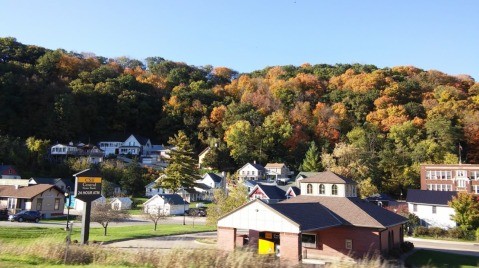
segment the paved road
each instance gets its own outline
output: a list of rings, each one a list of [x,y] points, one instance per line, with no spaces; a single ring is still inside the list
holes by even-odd
[[[438,251],[452,253],[457,254],[477,256],[479,257],[479,243],[456,242],[452,241],[432,240],[412,238],[406,238],[405,241],[409,241],[414,243],[415,249],[425,249]]]
[[[56,222],[52,223],[40,221],[39,223],[29,222],[20,222],[0,221],[0,227],[33,227],[66,227],[66,221],[61,223]],[[127,226],[144,225],[153,225],[153,222],[144,220],[141,216],[137,215],[133,215],[133,219],[120,223],[110,223],[109,227]],[[183,216],[176,216],[167,219],[169,220],[161,221],[160,220],[159,224],[183,224]],[[194,220],[194,225],[204,225],[207,217],[196,217]],[[190,217],[185,217],[185,224],[189,225],[193,224],[193,219]],[[91,222],[89,227],[101,227],[100,223]],[[80,222],[76,222],[74,226],[81,226]]]
[[[129,248],[155,249],[168,250],[174,248],[184,248],[188,249],[203,248],[215,248],[217,244],[205,244],[196,242],[196,239],[216,239],[217,235],[217,232],[203,232],[199,233],[176,235],[166,236],[146,238],[140,239],[134,239],[130,240],[111,243],[106,244],[105,247],[124,248]]]

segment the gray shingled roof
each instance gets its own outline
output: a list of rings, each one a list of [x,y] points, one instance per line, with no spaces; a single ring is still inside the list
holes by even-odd
[[[396,201],[395,199],[383,193],[379,193],[375,194],[365,198],[363,199],[370,201]]]
[[[282,200],[286,199],[286,193],[284,189],[282,189],[276,185],[268,185],[258,184],[258,188],[260,188],[265,195],[271,199],[278,199]]]
[[[403,223],[407,221],[407,219],[397,214],[382,208],[356,197],[338,197],[316,196],[307,196],[301,195],[294,198],[288,199],[279,203],[279,204],[318,203],[323,206],[344,225],[350,225],[364,227],[383,228]],[[299,217],[310,217],[310,214],[307,213]],[[304,219],[298,218],[300,219],[293,220],[297,222]]]
[[[180,195],[176,194],[156,194],[161,197],[167,201],[169,201],[171,205],[189,204],[189,202],[185,201],[184,200]]]
[[[220,183],[222,181],[222,177],[221,177],[218,175],[214,173],[207,173],[203,176],[205,177],[206,175],[210,176],[215,183]]]
[[[140,135],[134,134],[133,133],[133,137],[142,145],[146,145],[149,139]]]
[[[278,203],[276,204],[270,204],[269,206],[293,221],[300,224],[301,231],[315,230],[327,228],[342,225],[342,222],[338,219],[323,206],[319,203]]]
[[[326,171],[306,178],[302,180],[301,179],[301,183],[331,183],[340,184],[351,183],[356,184],[356,182],[352,180],[342,176],[330,171]]]
[[[407,195],[406,202],[411,203],[432,204],[443,205],[447,205],[448,201],[451,201],[453,196],[457,196],[457,191],[433,191],[414,189],[409,189]]]

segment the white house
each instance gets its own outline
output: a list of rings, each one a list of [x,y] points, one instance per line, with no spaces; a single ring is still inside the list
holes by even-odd
[[[245,180],[261,180],[263,179],[265,175],[265,171],[263,166],[255,162],[253,163],[248,163],[238,170],[238,177]]]
[[[135,155],[150,155],[153,148],[151,143],[149,139],[141,136],[132,134],[132,135],[123,142],[119,149],[119,154],[123,154],[124,155],[128,154]]]
[[[68,144],[57,144],[51,147],[49,155],[50,160],[59,163],[65,162],[70,156],[77,156],[81,159],[85,159],[93,164],[97,164],[103,162],[104,152],[100,149],[95,146],[89,144],[85,144],[80,142],[77,144],[73,144],[73,141]]]
[[[281,181],[284,183],[288,181],[289,181],[289,177],[291,173],[288,167],[283,163],[269,163],[264,167],[265,171],[266,179],[269,180]]]
[[[74,209],[78,211],[83,211],[85,204],[86,203],[80,200],[75,198]],[[106,199],[103,195],[97,199],[93,201],[92,200],[92,205],[97,203],[101,204],[105,204],[106,203]]]
[[[319,174],[321,172],[299,172],[297,176],[295,177],[295,181],[296,187],[300,188],[300,184],[302,179],[315,175]]]
[[[457,196],[457,191],[433,191],[413,189],[409,189],[406,200],[408,204],[409,213],[413,213],[419,217],[421,226],[432,227],[439,227],[445,229],[456,227],[456,223],[450,219],[450,215],[455,215],[455,210],[447,205],[448,201],[451,201],[453,196]]]
[[[153,182],[150,183],[145,186],[145,196],[149,196],[147,197],[153,196],[159,194],[164,194],[168,192],[165,189],[161,188],[154,188],[154,187],[159,180],[164,177],[166,177],[167,176],[163,174]]]
[[[202,183],[212,188],[220,188],[224,186],[225,174],[226,173],[217,173],[219,174],[211,173],[205,173],[202,178],[202,179],[197,181],[197,183]]]
[[[203,150],[198,156],[198,168],[202,168],[202,164],[203,160],[206,155],[211,149],[209,146]]]
[[[131,209],[132,201],[130,198],[126,197],[116,197],[118,198],[113,198],[111,199],[111,203],[112,209],[117,210],[127,210]]]
[[[124,142],[118,141],[102,141],[98,143],[99,148],[104,151],[104,155],[107,156],[111,155],[115,155],[119,154],[119,149],[123,143]]]
[[[190,204],[180,196],[176,194],[157,194],[152,197],[143,204],[144,208],[144,213],[154,214],[159,212],[157,211],[161,211],[165,215],[180,215],[184,214],[185,210],[187,210]]]

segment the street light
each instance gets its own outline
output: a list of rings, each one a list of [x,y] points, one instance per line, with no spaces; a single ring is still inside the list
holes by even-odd
[[[68,197],[67,214],[67,224],[65,230],[68,231],[69,229],[69,212],[71,204],[71,189],[68,185],[67,187],[66,186],[67,190],[65,193],[65,197]]]

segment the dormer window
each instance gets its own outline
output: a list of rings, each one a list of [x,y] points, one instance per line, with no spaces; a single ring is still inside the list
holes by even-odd
[[[321,194],[325,194],[325,185],[324,184],[320,184],[319,189],[319,193]]]
[[[338,189],[337,185],[333,184],[335,185],[332,185],[332,195],[338,195]]]
[[[307,186],[307,194],[312,194],[312,186],[313,185],[309,184]]]

